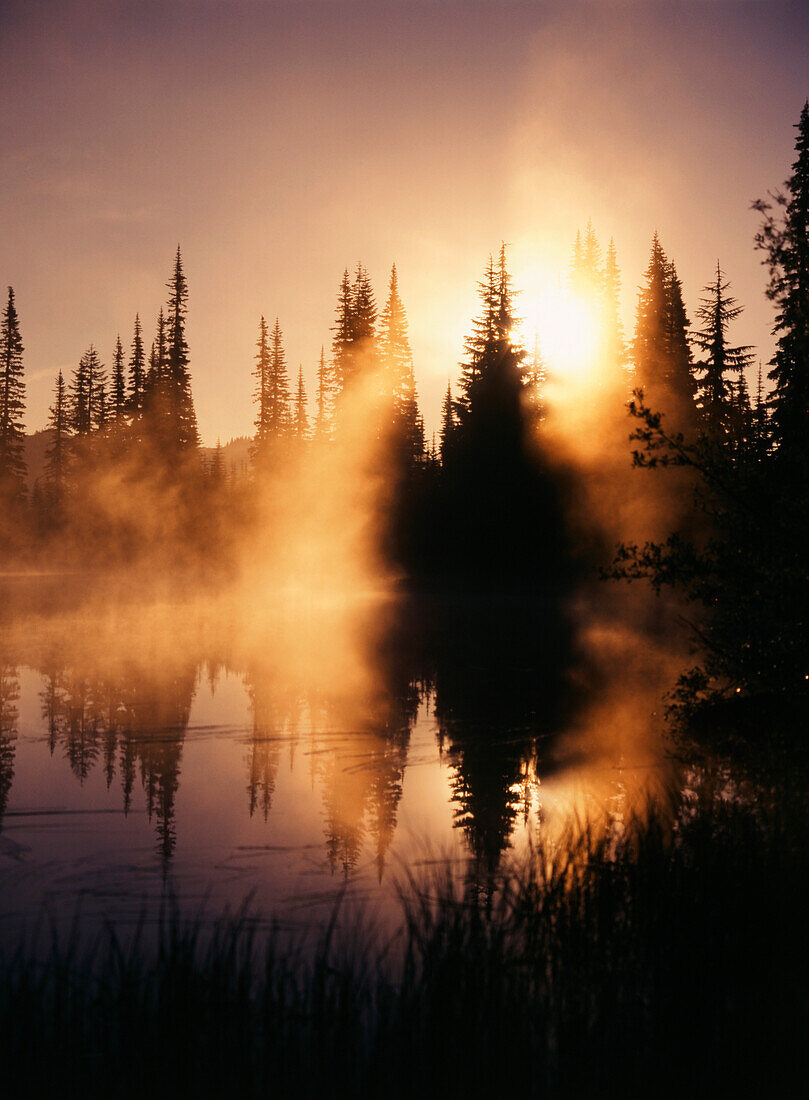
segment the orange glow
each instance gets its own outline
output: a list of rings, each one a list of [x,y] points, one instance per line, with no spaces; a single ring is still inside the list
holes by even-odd
[[[522,326],[526,346],[530,349],[537,337],[549,374],[561,383],[568,379],[579,381],[591,377],[598,367],[601,335],[598,312],[593,302],[567,289],[546,286],[530,296],[526,295],[519,304],[524,318]]]

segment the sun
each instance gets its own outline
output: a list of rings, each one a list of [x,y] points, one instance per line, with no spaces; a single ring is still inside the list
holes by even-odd
[[[544,287],[537,290],[530,298],[526,295],[520,303],[520,309],[523,316],[522,331],[526,348],[530,353],[536,340],[550,375],[562,383],[567,378],[582,380],[597,369],[601,336],[598,312],[594,302],[565,288]]]

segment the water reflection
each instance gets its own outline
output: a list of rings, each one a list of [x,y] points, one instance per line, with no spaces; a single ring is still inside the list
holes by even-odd
[[[0,663],[0,817],[13,806],[16,835],[36,853],[43,891],[60,868],[54,840],[25,823],[69,803],[72,812],[112,812],[111,796],[132,824],[118,834],[127,852],[106,852],[94,888],[126,865],[143,867],[137,818],[144,813],[152,831],[152,860],[165,879],[181,856],[181,867],[194,863],[197,888],[219,878],[241,889],[272,884],[285,896],[298,896],[301,880],[384,881],[394,853],[406,860],[425,842],[444,850],[450,838],[462,839],[475,882],[492,876],[508,849],[545,826],[543,815],[561,780],[580,770],[586,716],[604,690],[569,612],[558,603],[505,596],[475,600],[362,593],[349,600],[309,605],[296,594],[265,602],[240,596],[150,602],[92,597],[59,613],[14,614],[6,624],[5,663]],[[104,824],[87,826],[77,846],[88,865],[104,834]],[[627,780],[610,772],[605,799]],[[37,755],[45,745],[53,763],[48,771]],[[592,741],[587,762],[599,759]],[[17,737],[22,706],[24,731]]]

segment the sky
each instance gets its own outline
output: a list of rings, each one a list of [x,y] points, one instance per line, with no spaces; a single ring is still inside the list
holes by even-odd
[[[564,280],[573,240],[590,218],[603,245],[613,236],[623,277],[623,316],[629,331],[653,232],[677,264],[691,314],[719,259],[746,311],[731,334],[770,355],[772,308],[763,294],[767,277],[752,243],[758,220],[750,201],[781,185],[794,158],[794,126],[809,92],[809,3],[713,2],[496,3],[323,0],[191,0],[85,3],[0,0],[0,284],[15,288],[26,354],[28,431],[44,428],[56,372],[71,371],[91,342],[109,365],[117,334],[128,348],[137,311],[150,339],[179,241],[189,283],[188,339],[198,420],[205,444],[250,433],[254,416],[251,373],[260,315],[280,319],[292,374],[301,363],[311,391],[321,345],[328,345],[342,269],[363,261],[382,303],[392,262],[409,317],[417,383],[428,431],[436,428],[442,394],[456,373],[476,303],[476,284],[488,256],[506,241],[522,311],[529,315],[543,289]]]

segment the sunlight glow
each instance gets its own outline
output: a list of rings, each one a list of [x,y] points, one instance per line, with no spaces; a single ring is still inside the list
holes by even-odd
[[[530,297],[526,295],[519,304],[524,318],[522,327],[526,348],[530,351],[538,337],[540,350],[550,373],[561,381],[567,378],[580,380],[592,374],[598,366],[600,338],[600,321],[595,303],[565,288],[544,287]]]

